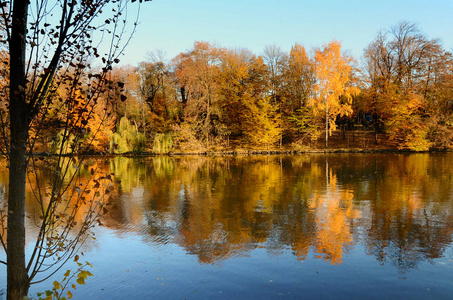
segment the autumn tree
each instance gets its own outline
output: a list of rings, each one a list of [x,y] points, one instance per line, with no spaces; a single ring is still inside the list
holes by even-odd
[[[279,106],[275,105],[271,100],[270,97],[259,98],[256,102],[247,103],[247,110],[245,116],[247,129],[246,134],[251,144],[262,146],[266,146],[267,150],[281,138],[281,116],[279,113]]]
[[[249,110],[254,110],[257,102],[265,96],[266,90],[266,67],[261,57],[257,57],[249,51],[245,49],[240,49],[236,50],[229,50],[224,52],[221,59],[219,79],[219,101],[222,123],[226,128],[225,134],[230,135],[236,138],[240,138],[247,135],[249,122],[248,118],[255,116]]]
[[[304,47],[296,43],[291,49],[287,66],[284,73],[286,83],[285,88],[286,99],[290,103],[291,109],[291,113],[295,112],[296,110],[307,106],[309,100],[312,95],[313,90],[316,79],[315,76],[315,67],[313,59],[308,55]]]
[[[310,100],[312,105],[317,108],[319,112],[324,112],[325,116],[325,147],[328,148],[328,141],[329,131],[333,130],[336,126],[335,121],[337,117],[352,114],[351,104],[353,95],[358,93],[358,89],[351,85],[350,78],[352,67],[352,58],[346,55],[341,54],[341,42],[333,41],[317,50],[315,54],[316,76],[316,83],[314,87],[314,96]]]
[[[163,61],[158,61],[156,62],[141,62],[139,66],[138,73],[140,78],[139,89],[140,95],[148,106],[151,111],[154,111],[156,104],[157,100],[161,97],[165,98],[165,92],[164,79],[167,74],[167,67]]]
[[[445,99],[449,97],[444,87],[450,85],[452,58],[451,54],[445,51],[438,40],[429,38],[421,33],[420,28],[414,23],[402,22],[387,30],[381,31],[376,38],[366,49],[364,58],[365,64],[363,79],[365,83],[362,108],[368,113],[372,113],[376,132],[379,121],[386,125],[386,130],[392,140],[396,142],[399,148],[403,148],[415,150],[427,150],[433,142],[439,146],[446,146],[445,142],[450,139],[448,117],[451,111]]]
[[[139,77],[137,67],[130,65],[122,65],[120,66],[114,66],[108,76],[109,84],[110,85],[108,90],[102,97],[103,102],[108,102],[111,106],[111,112],[118,123],[123,116],[139,121],[141,116],[141,112],[139,100]]]
[[[281,115],[286,100],[284,96],[283,90],[286,83],[284,76],[284,71],[288,63],[288,55],[283,51],[276,45],[269,45],[264,48],[263,59],[266,65],[267,69],[267,74],[268,92],[273,105],[277,105]],[[282,142],[283,136],[280,136],[280,147],[282,146]],[[283,124],[279,124],[280,128],[281,133]]]
[[[284,90],[286,102],[284,116],[291,121],[291,129],[296,130],[297,134],[301,136],[302,140],[308,139],[310,143],[319,137],[319,118],[317,118],[312,106],[309,105],[309,100],[313,95],[314,85],[316,81],[314,60],[308,54],[302,45],[295,44],[291,49],[287,65],[284,72],[285,88]]]
[[[264,48],[263,59],[265,64],[267,68],[267,73],[269,85],[269,93],[273,101],[276,102],[282,101],[282,88],[285,83],[283,74],[288,61],[288,57],[286,53],[281,50],[278,46],[274,44],[275,45],[269,45]]]
[[[162,134],[166,135],[172,131],[172,127],[178,122],[181,116],[181,103],[177,101],[176,85],[174,75],[171,69],[171,65],[165,62],[164,56],[161,52],[157,51],[154,53],[149,53],[149,59],[140,63],[138,70],[139,87],[138,94],[141,104],[148,106],[143,108],[143,116],[146,126],[146,131],[150,132],[154,135],[158,134]]]
[[[217,102],[218,98],[218,66],[220,62],[220,56],[223,50],[205,42],[196,41],[194,45],[193,49],[186,53],[181,54],[174,59],[175,67],[175,75],[180,88],[182,102],[184,106],[184,121],[189,124],[194,135],[200,140],[209,148],[211,139],[217,128],[219,118],[219,114]]]
[[[9,105],[7,109],[10,124],[5,123],[7,130],[3,137],[6,142],[6,150],[9,160],[9,176],[7,240],[2,242],[7,254],[7,299],[21,299],[26,297],[30,285],[39,271],[47,270],[46,263],[50,260],[55,259],[48,271],[52,274],[73,255],[74,248],[67,231],[70,227],[71,218],[67,218],[63,229],[63,246],[50,244],[49,249],[45,250],[44,243],[50,241],[46,237],[51,229],[58,225],[55,221],[58,206],[67,182],[65,177],[66,171],[73,161],[59,159],[52,165],[55,169],[50,193],[35,194],[42,207],[42,219],[34,253],[26,264],[25,255],[25,186],[28,168],[34,166],[34,152],[36,138],[40,135],[44,123],[52,106],[64,106],[69,101],[78,101],[74,98],[62,99],[55,92],[61,83],[71,83],[71,93],[75,93],[85,85],[86,78],[90,79],[88,102],[96,102],[99,94],[105,89],[106,75],[111,69],[112,64],[118,61],[118,56],[123,48],[121,41],[128,32],[123,30],[123,17],[126,1],[112,1],[108,0],[88,1],[62,0],[52,4],[38,1],[16,0],[17,1],[0,1],[1,17],[6,33],[2,42],[7,45],[9,54]],[[110,35],[112,44],[105,54],[95,46],[95,40],[102,39],[102,35]],[[90,72],[88,58],[102,56],[104,67],[98,72]],[[79,126],[75,130],[80,137],[84,133],[84,126]],[[58,255],[59,247],[66,249],[65,256]],[[68,131],[62,137],[68,142]],[[85,125],[86,120],[82,120],[80,124]],[[46,200],[42,195],[50,195]],[[62,69],[73,70],[67,73]],[[110,11],[110,15],[101,14]],[[31,13],[31,6],[36,10]]]

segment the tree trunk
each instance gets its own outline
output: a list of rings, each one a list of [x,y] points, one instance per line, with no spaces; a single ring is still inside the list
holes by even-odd
[[[378,133],[379,125],[377,121],[378,120],[378,116],[376,112],[373,116],[374,120],[373,119],[374,123],[374,135],[375,143],[377,146],[378,142]]]
[[[325,119],[326,117],[325,132],[325,147],[327,150],[328,146],[328,135],[329,119],[329,113],[327,99],[326,101],[326,114]]]
[[[28,294],[29,282],[28,276],[25,265],[25,201],[26,161],[26,138],[29,131],[16,123],[16,130],[11,130],[10,171],[9,176],[8,213],[8,221],[7,226],[8,230],[7,241],[7,299],[12,300],[21,299]],[[11,112],[13,112],[12,104],[11,106]],[[15,114],[11,113],[12,117]]]
[[[25,57],[27,20],[29,0],[18,0],[14,2],[10,45],[9,43],[10,63],[10,133],[11,140],[10,145],[9,178],[8,211],[8,215],[7,226],[8,230],[7,241],[7,300],[13,300],[22,299],[28,294],[29,284],[29,280],[25,264],[25,189],[27,165],[26,150],[28,134],[29,120],[28,109],[25,99],[25,88],[26,84],[25,71]]]

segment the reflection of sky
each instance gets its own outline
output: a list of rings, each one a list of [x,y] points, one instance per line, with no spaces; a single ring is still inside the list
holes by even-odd
[[[119,237],[113,230],[99,229],[97,235],[97,247],[87,251],[82,259],[94,263],[95,267],[90,270],[95,276],[88,278],[86,286],[78,288],[75,292],[75,299],[245,299],[300,299],[301,295],[310,299],[331,298],[334,294],[336,299],[360,298],[364,299],[403,298],[411,299],[446,298],[453,295],[449,279],[453,270],[451,258],[436,259],[433,263],[423,262],[419,264],[417,272],[399,272],[396,268],[386,265],[382,266],[371,256],[366,255],[364,247],[359,244],[343,258],[345,263],[333,266],[319,259],[308,259],[300,262],[289,250],[280,251],[278,255],[270,255],[269,251],[263,248],[253,250],[245,257],[235,257],[213,264],[199,264],[196,256],[188,255],[181,247],[171,243],[165,245],[153,243],[145,243],[141,236],[135,234]],[[33,292],[48,288],[50,282],[33,287]],[[308,258],[313,258],[316,253],[310,253]]]

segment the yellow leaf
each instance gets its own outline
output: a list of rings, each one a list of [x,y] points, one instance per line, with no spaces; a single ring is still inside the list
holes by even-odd
[[[67,293],[68,297],[68,299],[72,299],[73,296],[71,292],[69,290]]]
[[[81,285],[85,285],[85,279],[86,278],[80,277],[76,280],[77,283]]]
[[[68,269],[64,275],[66,277],[68,277],[70,274],[70,269],[69,271]]]
[[[61,287],[59,282],[55,281],[54,280],[53,286],[54,284],[54,288],[57,290],[61,288],[59,287]]]

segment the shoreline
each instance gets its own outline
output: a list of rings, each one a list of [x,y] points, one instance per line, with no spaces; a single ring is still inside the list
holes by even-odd
[[[337,154],[342,153],[346,154],[351,153],[363,154],[382,153],[408,154],[425,153],[442,153],[453,152],[453,149],[433,149],[425,151],[416,151],[405,149],[400,150],[398,149],[385,148],[367,149],[353,148],[355,149],[340,148],[335,149],[320,149],[298,150],[293,149],[283,150],[261,150],[257,149],[247,150],[236,150],[214,151],[170,151],[166,153],[147,152],[137,153],[100,153],[64,154],[63,157],[81,156],[90,157],[147,157],[166,156],[170,157],[183,156],[251,156],[274,155],[290,155],[313,154]],[[33,154],[34,157],[55,157],[59,155],[46,152],[38,152]]]

